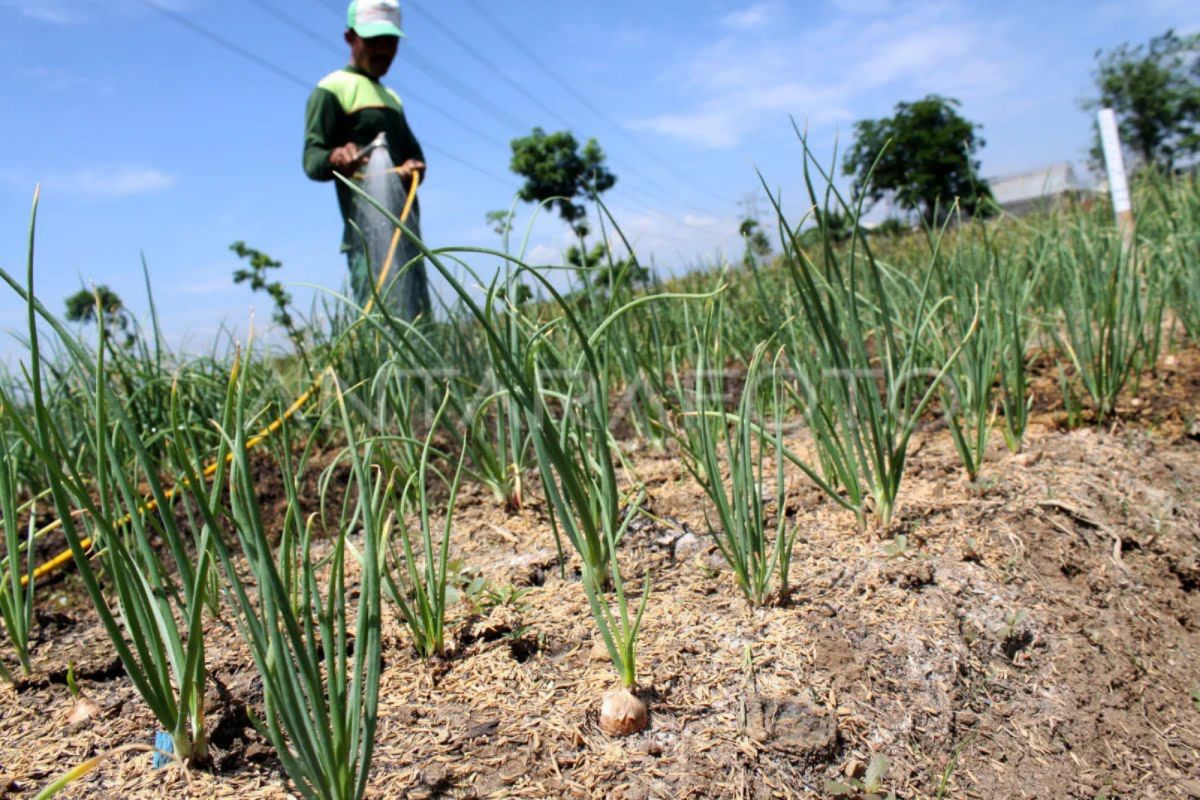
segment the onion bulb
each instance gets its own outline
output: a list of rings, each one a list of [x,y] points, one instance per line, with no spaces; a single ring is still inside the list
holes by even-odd
[[[648,726],[648,708],[630,689],[622,687],[608,691],[603,696],[599,722],[600,729],[608,735],[616,737],[628,736],[642,731]]]

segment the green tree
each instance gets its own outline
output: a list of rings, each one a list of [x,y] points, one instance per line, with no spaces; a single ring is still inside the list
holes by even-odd
[[[485,218],[486,222],[495,234],[503,238],[507,236],[512,230],[512,218],[510,212],[505,210],[494,210],[486,213]]]
[[[1111,106],[1116,113],[1123,144],[1133,152],[1141,165],[1155,165],[1170,172],[1181,161],[1200,155],[1200,33],[1181,37],[1171,29],[1144,45],[1131,46],[1128,42],[1108,52],[1096,51],[1097,66],[1094,75],[1098,97],[1083,100],[1083,108],[1090,110]],[[1091,156],[1098,165],[1104,163],[1098,137]]]
[[[739,233],[746,243],[746,250],[743,263],[749,266],[754,259],[763,259],[770,255],[772,251],[771,243],[765,231],[762,230],[759,219],[748,215],[741,223],[739,227]]]
[[[101,322],[110,338],[123,337],[124,346],[131,347],[136,338],[130,329],[130,316],[118,294],[105,285],[99,285],[93,290],[83,289],[66,298],[66,319],[71,322],[92,323],[96,322],[98,309],[101,316]]]
[[[526,181],[518,193],[525,202],[552,202],[565,222],[584,240],[589,231],[586,221],[586,207],[579,201],[598,196],[615,186],[617,178],[605,165],[605,154],[595,139],[589,139],[581,149],[571,132],[563,131],[548,134],[541,127],[532,129],[532,135],[511,141],[512,157],[510,169]]]
[[[649,283],[651,276],[649,268],[643,266],[633,258],[619,260],[611,258],[608,246],[602,242],[597,244],[588,251],[578,246],[572,246],[566,251],[565,260],[568,265],[596,272],[594,283],[601,287],[612,287],[619,279],[623,284],[644,286]]]
[[[979,134],[980,127],[961,116],[957,110],[961,103],[935,94],[915,102],[898,104],[892,117],[862,120],[855,124],[855,141],[843,165],[844,173],[854,177],[853,188],[856,197],[864,196],[873,203],[890,196],[902,208],[917,213],[928,223],[935,224],[945,218],[956,198],[965,212],[975,214],[990,193],[986,183],[976,177],[980,166],[975,156],[986,143]]]
[[[308,367],[308,361],[304,345],[304,335],[296,323],[290,311],[292,296],[285,289],[281,282],[269,280],[269,270],[282,268],[282,263],[272,258],[264,252],[248,246],[244,241],[238,241],[229,246],[238,257],[247,260],[249,267],[236,269],[233,274],[234,284],[248,283],[252,291],[262,291],[268,294],[274,306],[273,320],[285,329],[288,336],[294,343],[302,360]]]
[[[812,250],[821,249],[827,237],[832,244],[842,244],[850,240],[854,234],[856,229],[854,219],[850,214],[846,214],[835,211],[823,211],[819,209],[814,209],[814,225],[806,229],[796,237],[796,242],[800,247]]]

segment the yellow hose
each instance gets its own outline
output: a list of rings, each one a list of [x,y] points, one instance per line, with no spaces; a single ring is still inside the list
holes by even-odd
[[[281,428],[283,424],[303,408],[318,390],[321,378],[317,378],[288,408],[282,415],[246,442],[246,449],[251,450],[263,443]],[[59,553],[35,569],[33,576],[35,582],[59,570],[73,559],[72,551],[68,548]],[[391,241],[385,263],[376,285],[376,294],[382,292],[391,269],[402,233],[401,228],[396,228]],[[420,175],[414,171],[400,219],[401,223],[406,222],[412,209],[420,182]],[[57,519],[35,533],[35,539],[61,528],[62,520]],[[139,509],[139,514],[154,510],[158,504],[155,499],[148,499]],[[205,467],[203,478],[211,478],[218,470],[219,462],[215,462]],[[132,515],[128,514],[115,523],[115,527],[122,527],[132,522]],[[168,500],[173,499],[182,486],[178,485],[166,491],[165,496]],[[373,295],[361,311],[364,316],[372,310],[374,303]],[[85,537],[79,544],[86,550],[92,546],[93,540]],[[229,453],[225,460],[227,464],[232,462],[233,453]],[[22,575],[21,580],[23,587],[28,581],[28,576]]]

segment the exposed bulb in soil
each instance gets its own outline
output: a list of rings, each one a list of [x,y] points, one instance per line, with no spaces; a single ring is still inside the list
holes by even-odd
[[[648,726],[648,708],[630,689],[624,687],[608,691],[603,696],[599,722],[601,730],[609,736],[621,737],[640,732]]]

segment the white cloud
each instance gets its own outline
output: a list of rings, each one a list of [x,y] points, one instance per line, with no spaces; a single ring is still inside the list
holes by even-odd
[[[798,31],[783,26],[766,41],[749,42],[731,34],[700,50],[668,72],[668,80],[681,87],[684,95],[696,98],[693,103],[629,122],[632,129],[650,131],[708,149],[733,149],[750,135],[771,126],[786,125],[787,114],[815,128],[848,121],[858,116],[851,111],[877,89],[896,86],[913,98],[932,91],[965,100],[997,97],[1015,86],[1021,67],[1000,23],[992,19],[986,27],[979,20],[967,16],[959,4],[933,2],[894,11],[881,19],[860,19],[851,14],[880,12],[891,6],[884,0],[837,0],[842,13],[823,25]]]
[[[892,8],[892,0],[831,0],[833,6],[840,12],[854,16],[878,16],[889,12]]]
[[[763,27],[770,19],[770,10],[767,3],[756,3],[755,4],[731,13],[721,19],[721,27],[737,30],[746,30]]]
[[[733,216],[686,214],[681,217],[658,211],[640,212],[618,210],[614,212],[641,263],[648,265],[653,262],[667,274],[677,274],[690,265],[679,263],[680,254],[688,254],[693,258],[700,254],[711,255],[719,260],[739,246],[740,240],[738,232],[739,220]]]
[[[52,172],[42,181],[43,191],[47,193],[58,193],[94,198],[120,198],[161,191],[175,185],[175,177],[154,168],[135,166],[88,167],[72,172]]]
[[[43,23],[59,25],[75,25],[88,22],[97,17],[117,12],[128,13],[135,11],[147,11],[146,3],[129,0],[102,0],[102,2],[89,2],[89,0],[0,0],[0,9],[11,9],[23,17]],[[173,11],[182,11],[190,6],[185,0],[153,0],[156,4],[165,9]]]
[[[729,253],[740,254],[741,242],[738,232],[739,218],[712,213],[692,213],[679,215],[627,205],[622,199],[613,198],[609,207],[623,235],[630,243],[640,262],[648,266],[652,264],[664,275],[677,274],[696,265],[696,258],[704,258],[706,263],[714,263]],[[557,222],[539,229],[523,261],[533,266],[562,265],[565,250],[577,242],[572,234]],[[570,276],[566,272],[553,272],[546,276],[559,287],[569,284]],[[623,256],[626,252],[618,237],[612,236],[610,240],[616,254]],[[589,247],[600,240],[594,235],[589,241]]]
[[[722,108],[688,114],[664,114],[632,122],[632,127],[636,130],[646,130],[667,136],[690,141],[711,149],[722,149],[731,148],[737,145],[746,131],[745,119]]]
[[[0,0],[0,8],[11,8],[24,17],[42,22],[61,25],[77,24],[87,19],[80,4],[68,2],[64,0],[45,0],[41,2],[25,0]]]
[[[538,244],[531,248],[526,255],[525,262],[532,265],[560,264],[563,259],[563,248],[551,246],[546,244]]]

